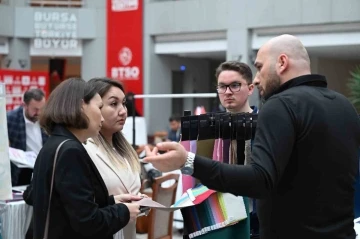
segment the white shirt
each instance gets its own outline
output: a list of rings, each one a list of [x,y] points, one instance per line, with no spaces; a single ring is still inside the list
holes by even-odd
[[[28,120],[26,116],[25,115],[25,109],[24,111],[24,115],[26,134],[26,151],[34,151],[37,155],[42,147],[42,138],[41,129],[38,121],[34,123],[32,121]]]

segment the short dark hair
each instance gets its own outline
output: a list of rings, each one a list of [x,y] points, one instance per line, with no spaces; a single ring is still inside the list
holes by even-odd
[[[29,104],[31,100],[40,101],[45,97],[45,96],[44,92],[40,89],[36,88],[32,89],[30,89],[24,93],[23,100],[26,105],[28,105]]]
[[[216,70],[215,76],[217,80],[219,76],[222,71],[229,70],[234,71],[238,73],[245,79],[248,84],[250,84],[252,83],[252,79],[253,77],[252,72],[250,68],[247,64],[237,61],[228,61],[221,63]]]
[[[178,115],[173,115],[169,118],[169,122],[175,121],[180,122],[181,121],[181,117]]]
[[[39,122],[42,128],[49,134],[51,134],[56,124],[62,125],[68,127],[79,129],[88,129],[89,120],[87,116],[81,111],[82,102],[88,104],[93,97],[97,94],[96,90],[81,78],[71,78],[64,81],[54,89],[50,95],[48,100],[44,107],[42,114],[41,114]]]

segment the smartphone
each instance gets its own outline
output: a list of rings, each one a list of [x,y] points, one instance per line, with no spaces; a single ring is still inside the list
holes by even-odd
[[[148,216],[150,212],[151,208],[149,207],[144,206],[140,206],[140,212],[137,217],[146,216]]]

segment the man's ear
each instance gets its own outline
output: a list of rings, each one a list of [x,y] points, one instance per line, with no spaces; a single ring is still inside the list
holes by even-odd
[[[254,84],[249,84],[248,87],[249,91],[248,96],[252,95],[252,94],[254,90]]]
[[[280,75],[284,73],[287,69],[289,65],[289,59],[287,55],[285,54],[280,54],[277,61],[277,71],[278,75]]]

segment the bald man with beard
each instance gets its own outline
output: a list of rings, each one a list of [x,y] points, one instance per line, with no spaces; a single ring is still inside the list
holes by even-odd
[[[265,103],[259,113],[256,135],[254,141],[250,165],[227,165],[188,152],[178,143],[160,143],[153,151],[147,150],[145,161],[150,162],[161,171],[171,171],[179,168],[197,178],[205,185],[214,190],[261,199],[258,208],[261,239],[355,239],[354,221],[354,186],[358,165],[358,150],[360,143],[360,122],[353,106],[344,96],[327,88],[325,76],[311,74],[309,55],[299,39],[290,35],[281,35],[270,40],[259,49],[255,63],[257,72],[253,82],[258,88]],[[157,155],[157,150],[168,151],[164,154]]]

